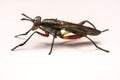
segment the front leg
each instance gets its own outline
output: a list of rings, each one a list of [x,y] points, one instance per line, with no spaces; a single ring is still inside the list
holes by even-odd
[[[32,30],[30,28],[28,31],[22,34],[16,35],[15,37],[26,35]]]
[[[18,45],[12,49],[11,48],[12,51],[21,46],[22,46],[27,43],[30,38],[36,33],[42,36],[47,37],[49,36],[49,33],[46,32],[45,34],[41,33],[37,31],[34,32],[34,33],[30,35],[26,41]]]
[[[22,34],[16,35],[15,37],[27,35],[32,29],[33,28],[30,29],[26,32]],[[47,34],[47,32],[41,27],[39,27],[39,28]]]

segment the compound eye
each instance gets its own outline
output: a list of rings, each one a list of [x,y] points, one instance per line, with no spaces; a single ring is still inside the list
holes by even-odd
[[[35,21],[41,21],[41,17],[40,16],[36,16],[38,17],[35,17]]]

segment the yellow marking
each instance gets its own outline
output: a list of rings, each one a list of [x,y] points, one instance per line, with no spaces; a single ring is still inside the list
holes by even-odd
[[[64,36],[70,33],[66,31],[64,32],[63,33],[63,39],[68,39],[68,36]]]
[[[68,39],[68,36],[64,36],[63,39]]]
[[[49,36],[49,32],[45,31],[46,37],[48,37]]]
[[[33,31],[39,28],[36,26],[34,26],[30,29]]]
[[[66,31],[62,34],[65,35],[70,33]]]

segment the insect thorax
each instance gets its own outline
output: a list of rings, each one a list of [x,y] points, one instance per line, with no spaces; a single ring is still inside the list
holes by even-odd
[[[44,23],[56,24],[61,24],[59,23],[61,22],[56,19],[45,19],[41,22]]]

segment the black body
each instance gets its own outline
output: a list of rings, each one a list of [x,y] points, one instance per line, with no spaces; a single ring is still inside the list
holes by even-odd
[[[87,36],[88,35],[94,35],[92,36],[98,35],[102,32],[108,31],[108,29],[101,31],[96,29],[96,27],[90,22],[86,20],[81,22],[78,24],[65,21],[56,19],[45,19],[42,21],[41,22],[41,17],[39,16],[35,17],[35,19],[33,19],[24,14],[21,14],[27,18],[23,18],[20,20],[25,20],[33,22],[33,24],[32,28],[28,30],[28,31],[23,34],[16,35],[15,37],[21,36],[23,35],[27,35],[31,30],[34,31],[33,34],[30,35],[28,39],[24,42],[18,45],[12,49],[11,49],[12,51],[21,46],[22,46],[27,43],[28,40],[36,33],[42,36],[47,37],[50,35],[48,34],[52,34],[53,36],[53,38],[50,51],[49,54],[49,55],[51,54],[54,43],[55,38],[57,38],[57,36],[58,36],[63,39],[76,39],[81,37],[85,37],[91,41],[95,46],[97,48],[103,51],[108,52],[110,51],[101,48],[96,45],[94,41]],[[84,25],[85,22],[89,23],[93,28],[85,26]],[[40,29],[44,31],[45,33],[45,34],[34,30],[39,29]],[[69,36],[65,36],[66,34],[67,33],[73,33],[72,37],[71,35]],[[65,33],[61,33],[61,30],[65,30],[63,31],[67,32]]]

